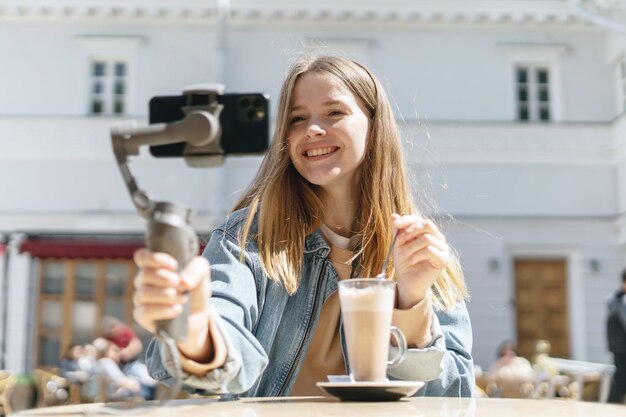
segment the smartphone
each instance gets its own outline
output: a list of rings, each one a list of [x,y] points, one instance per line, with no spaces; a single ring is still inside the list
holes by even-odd
[[[218,96],[218,103],[224,105],[220,117],[221,132],[220,144],[225,154],[256,154],[264,152],[269,147],[269,100],[267,95],[260,93],[248,93],[246,94],[226,94]],[[152,98],[149,103],[149,124],[176,122],[185,118],[185,109],[201,108],[208,105],[210,95],[193,93],[179,96],[160,96]],[[186,145],[183,142],[165,145],[150,146],[150,153],[156,157],[183,157]]]

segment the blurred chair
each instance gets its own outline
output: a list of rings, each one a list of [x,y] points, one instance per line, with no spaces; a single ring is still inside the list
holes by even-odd
[[[612,376],[616,368],[612,365],[581,361],[558,358],[549,358],[560,374],[569,378],[570,382],[569,387],[571,392],[570,397],[577,400],[589,399],[601,402],[607,402]],[[593,388],[597,388],[597,393]]]
[[[7,415],[24,410],[35,408],[38,404],[39,398],[38,390],[34,378],[30,375],[11,375],[2,380],[2,395],[1,399],[2,405],[2,415]]]
[[[46,407],[67,404],[70,398],[70,384],[67,379],[59,376],[54,369],[49,370],[43,369],[33,369],[33,375],[39,396],[37,407]]]
[[[607,402],[611,379],[615,369],[613,365],[551,357],[549,354],[550,350],[550,343],[546,340],[539,340],[535,347],[536,352],[533,358],[533,367],[535,371],[536,381],[535,396],[539,398],[551,398],[558,397],[592,401]]]

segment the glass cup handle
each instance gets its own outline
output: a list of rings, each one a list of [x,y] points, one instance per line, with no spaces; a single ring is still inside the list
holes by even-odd
[[[398,349],[398,352],[395,357],[391,360],[387,362],[387,367],[394,367],[400,364],[404,357],[407,351],[407,344],[406,339],[402,331],[398,328],[394,326],[391,326],[390,331],[391,336],[395,338]]]

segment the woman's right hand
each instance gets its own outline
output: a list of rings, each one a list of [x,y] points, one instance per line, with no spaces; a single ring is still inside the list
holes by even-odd
[[[172,319],[182,314],[184,302],[190,303],[187,327],[188,331],[186,340],[177,344],[186,356],[200,359],[207,354],[207,348],[209,328],[209,314],[208,301],[211,295],[209,262],[201,256],[196,256],[185,266],[181,272],[177,272],[178,267],[176,259],[166,253],[154,252],[142,247],[134,253],[134,261],[140,269],[134,279],[135,293],[133,299],[133,316],[136,322],[150,332],[156,333],[156,321]]]

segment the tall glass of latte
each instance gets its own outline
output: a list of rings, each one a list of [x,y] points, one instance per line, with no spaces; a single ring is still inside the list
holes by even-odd
[[[357,278],[338,282],[339,293],[344,332],[351,378],[355,381],[386,381],[386,372],[388,367],[396,366],[403,358],[407,349],[405,337],[400,330],[395,327],[391,326],[395,292],[395,281],[375,278]],[[394,337],[399,348],[398,353],[392,361],[388,361],[390,341],[390,335]]]

